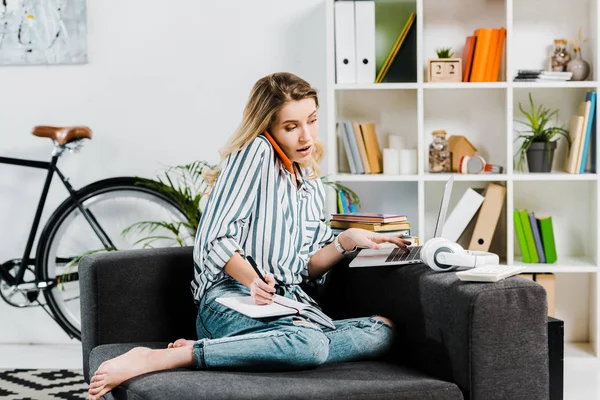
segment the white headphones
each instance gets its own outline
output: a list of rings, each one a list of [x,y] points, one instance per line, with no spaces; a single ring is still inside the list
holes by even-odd
[[[436,271],[441,272],[451,271],[460,267],[468,267],[472,268],[487,265],[499,265],[499,258],[497,254],[481,251],[471,251],[463,249],[459,244],[443,238],[437,237],[429,240],[425,243],[422,249],[422,253],[424,261],[429,267]]]

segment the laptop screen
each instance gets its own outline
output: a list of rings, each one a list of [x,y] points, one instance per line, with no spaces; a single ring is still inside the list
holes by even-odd
[[[452,189],[454,178],[453,174],[446,183],[444,192],[439,211],[435,229],[434,233],[434,237],[441,237],[446,216]]]

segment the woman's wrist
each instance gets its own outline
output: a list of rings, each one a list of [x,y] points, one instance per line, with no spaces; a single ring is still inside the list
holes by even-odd
[[[345,251],[350,252],[354,250],[355,250],[355,245],[353,241],[349,236],[348,231],[344,231],[338,235],[338,241],[341,246]]]

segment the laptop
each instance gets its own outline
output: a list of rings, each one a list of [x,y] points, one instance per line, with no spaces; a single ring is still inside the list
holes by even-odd
[[[351,267],[361,267],[384,266],[403,265],[419,263],[423,263],[424,258],[421,256],[422,246],[410,246],[405,249],[398,247],[395,244],[378,250],[370,249],[361,249],[349,265]],[[451,195],[452,188],[454,180],[453,174],[446,183],[444,192],[440,206],[434,232],[434,237],[441,237]]]

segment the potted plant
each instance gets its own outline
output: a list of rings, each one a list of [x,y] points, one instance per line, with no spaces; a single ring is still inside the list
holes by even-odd
[[[525,159],[527,159],[528,168],[529,172],[551,172],[554,154],[557,147],[557,143],[561,136],[565,137],[570,148],[571,142],[568,130],[558,125],[558,110],[553,110],[542,105],[535,107],[531,93],[528,94],[530,110],[525,110],[519,101],[519,109],[526,118],[526,121],[517,121],[528,128],[522,131],[517,130],[518,134],[515,141],[522,140],[516,154],[517,160],[517,170],[524,172]],[[557,121],[553,124],[551,121],[555,117]]]
[[[451,58],[453,55],[452,48],[450,47],[444,47],[436,49],[436,53],[439,59],[444,59]]]

